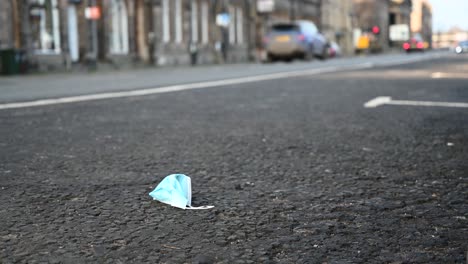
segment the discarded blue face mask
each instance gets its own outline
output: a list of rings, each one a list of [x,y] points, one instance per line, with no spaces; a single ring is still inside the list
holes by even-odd
[[[185,209],[208,209],[213,208],[213,206],[191,207],[191,178],[183,174],[172,174],[164,178],[153,191],[148,194],[154,199],[178,208]]]

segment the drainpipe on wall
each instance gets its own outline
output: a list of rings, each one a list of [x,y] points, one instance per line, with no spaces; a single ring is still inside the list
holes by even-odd
[[[11,0],[11,5],[13,17],[13,28],[14,42],[14,46],[16,49],[20,49],[21,47],[21,25],[18,12],[18,5],[16,0]]]
[[[61,52],[63,59],[64,66],[65,66],[67,70],[71,70],[71,65],[70,52],[68,40],[68,30],[64,30],[69,28],[68,27],[68,15],[67,11],[69,3],[65,1],[58,1],[59,13],[59,23],[60,33],[59,31],[60,36],[61,44],[60,42],[61,48]]]
[[[98,42],[97,37],[97,21],[93,19],[88,19],[88,29],[89,27],[88,34],[88,55],[87,53],[88,63],[89,69],[95,70],[97,67]],[[88,7],[92,7],[97,5],[96,0],[88,0]]]
[[[246,26],[247,24],[245,32],[247,33],[247,39],[246,37],[247,45],[247,60],[249,61],[253,61],[254,59],[254,48],[253,50],[254,45],[252,45],[252,25],[256,25],[253,23],[254,19],[253,18],[254,15],[251,10],[256,8],[251,8],[253,3],[251,2],[253,1],[245,0],[244,3],[244,7],[247,20],[247,23],[244,23]]]
[[[144,34],[147,34],[147,41],[149,57],[149,63],[152,65],[156,65],[156,58],[155,54],[156,46],[156,38],[155,34],[156,28],[154,17],[156,7],[153,1],[149,0],[145,0],[144,4],[144,8],[147,10],[148,20],[148,32],[145,31]]]
[[[128,10],[128,14],[129,20],[128,18],[129,38],[129,52],[131,57],[133,61],[137,60],[136,47],[136,42],[135,44],[136,39],[136,35],[135,18],[136,20],[135,11],[135,7],[136,1],[134,0],[130,0],[132,1],[127,1]]]
[[[24,50],[26,58],[30,66],[31,65],[35,63],[32,60],[33,50],[32,39],[30,23],[29,14],[30,16],[30,5],[29,1],[22,1],[20,5],[21,20],[21,48]]]

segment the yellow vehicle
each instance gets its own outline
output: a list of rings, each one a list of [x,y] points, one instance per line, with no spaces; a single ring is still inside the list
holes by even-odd
[[[370,39],[368,35],[361,35],[358,40],[356,48],[358,50],[365,50],[369,48],[370,44]]]

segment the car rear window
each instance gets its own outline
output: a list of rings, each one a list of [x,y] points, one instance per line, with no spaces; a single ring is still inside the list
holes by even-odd
[[[278,24],[280,25],[276,25],[272,26],[272,31],[280,32],[284,32],[299,31],[299,27],[297,25],[289,24]]]

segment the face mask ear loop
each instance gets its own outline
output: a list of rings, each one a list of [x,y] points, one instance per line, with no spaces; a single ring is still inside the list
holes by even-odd
[[[215,207],[213,206],[208,206],[192,207],[191,206],[184,209],[189,210],[202,210],[211,209]]]
[[[191,183],[191,179],[190,177],[186,177],[187,181],[187,188],[188,192],[187,195],[188,203],[188,207],[191,207],[192,194]]]

